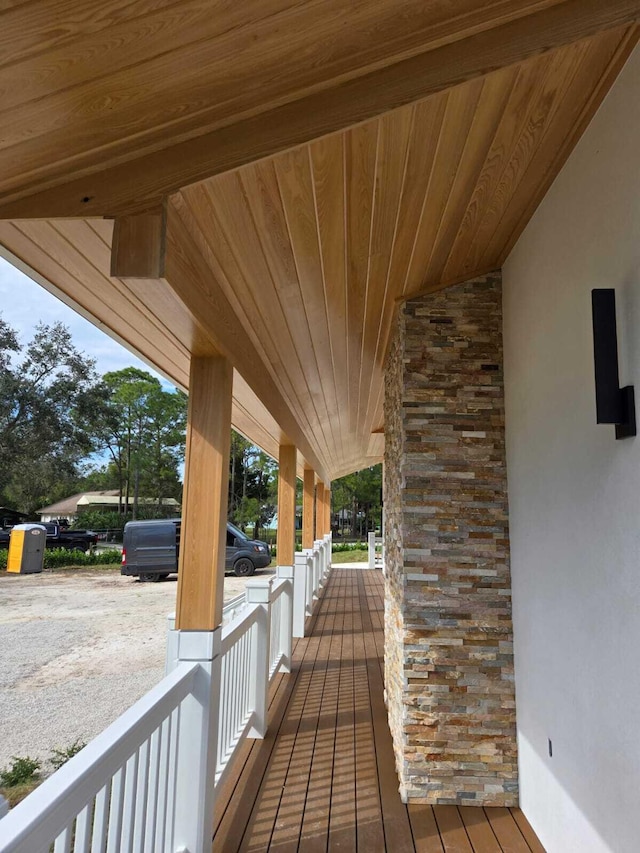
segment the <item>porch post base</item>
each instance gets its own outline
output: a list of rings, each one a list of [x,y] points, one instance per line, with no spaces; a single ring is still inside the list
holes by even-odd
[[[211,829],[214,813],[214,791],[219,713],[221,642],[222,629],[219,627],[211,631],[176,631],[177,662],[195,662],[199,664],[193,691],[184,702],[180,712],[176,766],[176,793],[173,850],[183,849],[193,853],[209,853],[211,845]]]

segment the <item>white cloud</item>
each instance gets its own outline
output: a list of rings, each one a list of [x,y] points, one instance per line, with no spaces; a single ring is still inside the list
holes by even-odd
[[[50,324],[60,320],[70,329],[75,346],[96,360],[96,367],[99,373],[118,370],[128,366],[134,366],[147,370],[158,377],[166,388],[172,387],[166,380],[122,346],[9,263],[0,256],[0,316],[17,331],[23,344],[29,340],[38,321]]]

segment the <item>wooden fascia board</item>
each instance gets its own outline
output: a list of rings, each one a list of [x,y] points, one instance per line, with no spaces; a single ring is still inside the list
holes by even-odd
[[[51,183],[14,191],[0,201],[0,218],[7,219],[128,215],[161,203],[162,198],[192,184],[346,128],[428,96],[606,30],[630,24],[640,18],[640,0],[566,0],[564,2],[381,67],[350,80],[331,84],[325,89],[220,128],[210,129],[203,127],[199,135],[117,165],[91,171],[79,179],[72,173],[51,179]]]
[[[321,477],[325,477],[325,468],[307,438],[255,347],[243,330],[240,322],[226,296],[200,252],[177,208],[184,206],[177,196],[168,208],[167,248],[165,280],[198,320],[203,330],[220,352],[226,356],[281,427],[290,442],[296,446],[308,464]]]

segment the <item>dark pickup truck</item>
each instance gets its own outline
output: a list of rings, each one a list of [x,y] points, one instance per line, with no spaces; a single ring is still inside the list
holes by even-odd
[[[68,529],[61,526],[55,523],[41,523],[46,530],[46,547],[51,549],[58,548],[69,550],[86,552],[94,547],[99,537],[91,531]],[[0,530],[0,548],[9,548],[10,536],[11,530]]]
[[[63,527],[55,523],[42,523],[46,530],[46,548],[61,548],[69,550],[81,551],[85,552],[93,548],[96,544],[98,540],[98,536],[90,530],[79,530]]]

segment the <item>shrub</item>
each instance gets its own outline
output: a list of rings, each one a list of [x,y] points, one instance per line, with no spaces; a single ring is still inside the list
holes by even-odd
[[[40,775],[41,762],[29,757],[21,757],[13,756],[11,765],[0,772],[0,786],[8,788],[24,785],[37,780]]]
[[[81,751],[86,746],[86,742],[80,739],[78,739],[68,746],[62,749],[56,748],[51,751],[51,755],[50,762],[56,771],[61,767],[75,755]]]
[[[50,569],[81,566],[117,565],[121,563],[122,555],[118,549],[110,549],[89,554],[79,551],[71,551],[61,548],[45,550],[44,559],[44,569]],[[8,550],[0,549],[0,570],[6,570]]]
[[[89,554],[79,551],[69,551],[62,548],[45,550],[44,561],[44,568],[49,569],[72,566],[88,566],[117,564],[121,563],[122,557],[121,552],[116,549],[111,549],[100,552]]]
[[[332,543],[332,553],[338,553],[347,552],[359,550],[368,550],[368,544],[363,542],[344,542],[342,543]]]

